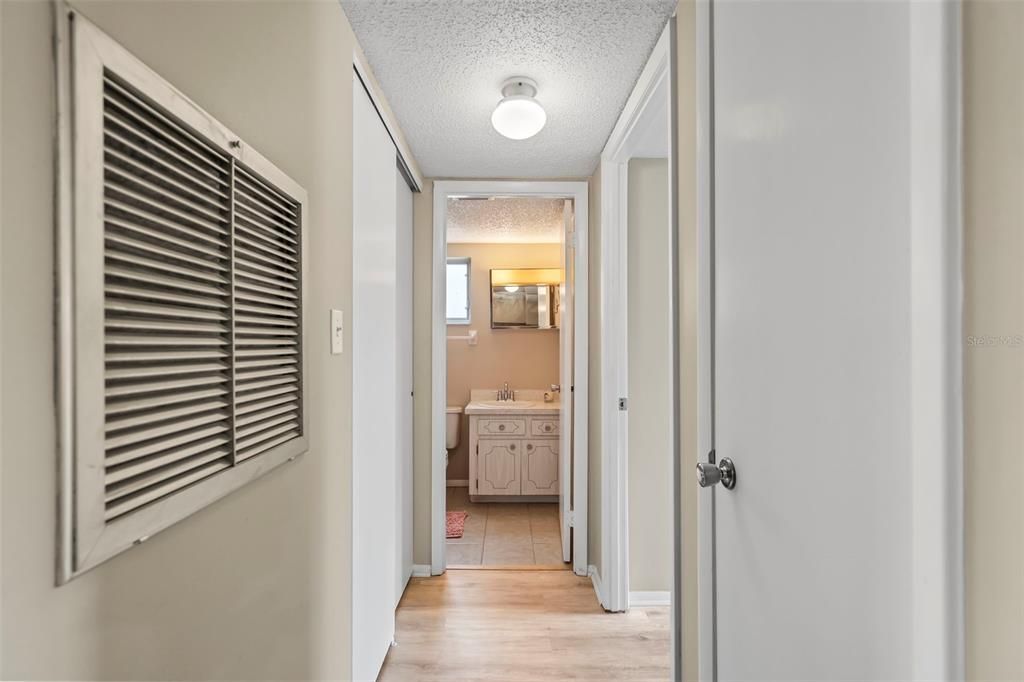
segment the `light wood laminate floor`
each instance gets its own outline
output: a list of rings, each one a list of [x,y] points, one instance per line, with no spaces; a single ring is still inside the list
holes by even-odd
[[[531,503],[474,503],[469,501],[467,487],[448,487],[445,506],[451,511],[468,511],[463,538],[446,540],[446,563],[448,567],[540,566],[552,568],[569,568],[562,560],[558,503],[535,504]]]
[[[663,681],[670,678],[670,628],[668,607],[630,609],[629,613],[608,614],[598,604],[590,578],[577,577],[571,571],[486,570],[478,571],[448,571],[444,576],[412,579],[396,612],[396,647],[392,647],[380,675],[381,682],[489,681],[518,682],[572,680],[603,682],[612,680]]]

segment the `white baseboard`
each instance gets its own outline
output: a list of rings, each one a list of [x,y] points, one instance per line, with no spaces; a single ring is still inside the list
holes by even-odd
[[[428,564],[425,565],[421,564],[414,564],[412,571],[412,577],[431,577],[431,566]]]
[[[628,598],[629,607],[644,607],[667,606],[671,605],[671,591],[630,591]]]
[[[595,565],[588,565],[588,573],[591,578],[597,598],[602,607],[606,608],[606,601],[601,580],[600,575]]]
[[[468,478],[464,480],[446,480],[446,487],[469,487],[469,483]]]

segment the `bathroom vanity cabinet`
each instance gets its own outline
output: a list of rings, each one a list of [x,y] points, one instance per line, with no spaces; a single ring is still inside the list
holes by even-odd
[[[502,413],[496,408],[483,415],[473,414],[472,404],[466,407],[470,422],[470,471],[469,496],[519,496],[535,501],[556,501],[559,490],[559,416],[557,408],[537,410],[535,414],[525,413]]]

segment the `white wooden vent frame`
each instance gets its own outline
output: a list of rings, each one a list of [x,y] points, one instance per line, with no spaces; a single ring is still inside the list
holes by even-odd
[[[58,12],[59,156],[58,283],[60,414],[60,553],[57,582],[65,582],[193,513],[307,450],[308,418],[305,402],[304,329],[307,194],[304,189],[82,16],[65,7]]]

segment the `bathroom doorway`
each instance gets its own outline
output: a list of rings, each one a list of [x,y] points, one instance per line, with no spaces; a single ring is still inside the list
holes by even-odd
[[[586,416],[586,237],[587,185],[579,182],[452,182],[434,183],[434,324],[432,416],[435,456],[432,466],[432,574],[440,574],[449,568],[571,569],[586,576],[587,421]]]

